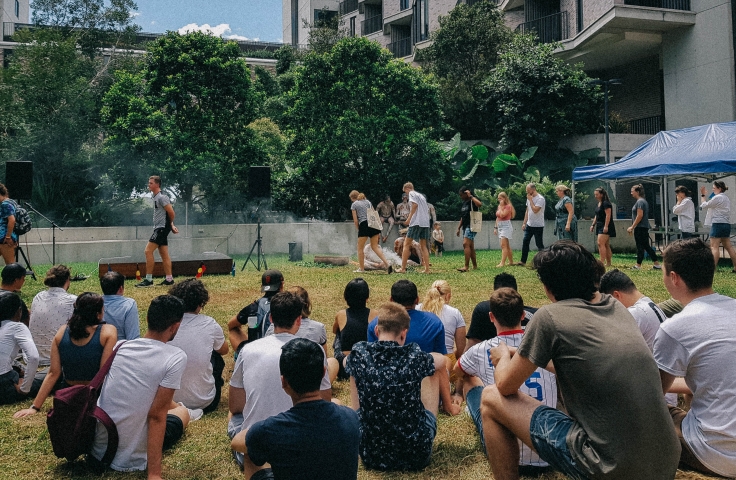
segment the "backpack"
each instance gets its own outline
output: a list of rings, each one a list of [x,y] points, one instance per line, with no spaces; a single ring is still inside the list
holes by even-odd
[[[238,313],[237,320],[243,325],[248,325],[248,343],[263,337],[268,329],[270,325],[269,315],[270,311],[270,302],[271,298],[264,296],[245,307]]]
[[[117,451],[118,445],[118,434],[116,426],[108,414],[97,405],[102,385],[114,358],[123,342],[114,349],[106,362],[88,385],[77,385],[58,390],[55,394],[53,402],[53,407],[47,416],[47,425],[54,454],[59,458],[65,458],[70,462],[82,455],[90,453],[94,442],[98,420],[106,428],[108,437],[108,445],[101,462],[107,466],[111,463]]]
[[[14,206],[16,211],[15,216],[16,224],[15,222],[14,233],[19,236],[23,235],[27,233],[32,229],[32,225],[30,216],[27,210],[19,205],[18,203],[11,199],[7,200]]]

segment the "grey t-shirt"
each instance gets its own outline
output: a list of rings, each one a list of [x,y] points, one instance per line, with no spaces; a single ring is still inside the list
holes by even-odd
[[[169,197],[160,192],[153,197],[154,204],[153,223],[153,229],[163,228],[167,227],[170,223],[168,219],[167,213],[164,207],[171,204]]]
[[[649,228],[649,206],[647,201],[643,198],[639,198],[635,203],[632,209],[632,222],[636,220],[637,214],[637,210],[641,209],[643,213],[642,219],[638,225],[634,228]]]
[[[529,323],[518,353],[541,368],[553,360],[561,393],[570,416],[575,421],[566,438],[574,462],[592,478],[625,478],[674,479],[679,460],[680,447],[662,391],[658,368],[633,318],[624,306],[608,295],[603,295],[598,304],[578,299],[565,300],[541,307]]]
[[[323,324],[308,318],[302,318],[300,327],[296,334],[296,337],[310,340],[323,346],[326,344],[327,340],[326,328]],[[271,324],[265,334],[266,337],[274,334],[274,325]]]
[[[358,222],[361,223],[367,220],[367,210],[373,206],[370,201],[366,199],[362,200],[356,200],[351,206],[351,210],[356,211]]]

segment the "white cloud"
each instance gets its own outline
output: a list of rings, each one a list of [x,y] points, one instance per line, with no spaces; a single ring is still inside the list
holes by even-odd
[[[243,41],[254,40],[247,37],[235,34],[231,35],[223,36],[223,38],[230,40]]]
[[[223,36],[223,34],[231,32],[230,24],[220,24],[213,27],[208,24],[199,25],[195,23],[192,23],[178,29],[178,33],[183,35],[184,34],[197,31],[211,34],[217,36]]]
[[[141,14],[142,13],[135,11],[131,11],[129,15],[130,18],[134,18],[140,16]]]

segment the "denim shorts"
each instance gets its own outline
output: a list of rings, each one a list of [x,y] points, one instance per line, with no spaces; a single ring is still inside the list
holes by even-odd
[[[467,238],[472,241],[473,241],[476,235],[476,232],[472,232],[470,228],[471,227],[466,227],[463,233],[463,238]]]
[[[714,223],[711,225],[710,236],[712,238],[729,238],[731,231],[731,225],[726,223]]]
[[[406,237],[419,241],[422,239],[429,241],[431,237],[430,228],[428,227],[421,227],[416,225],[414,226],[410,226],[407,232]]]
[[[487,453],[485,445],[482,424],[482,418],[480,410],[481,398],[484,387],[482,386],[476,386],[467,392],[466,399],[467,408],[479,434],[484,453]]]
[[[570,478],[575,479],[585,479],[589,478],[586,472],[579,468],[572,457],[567,445],[567,436],[575,421],[560,411],[550,407],[542,405],[535,410],[531,418],[530,429],[531,440],[534,448],[541,458],[547,462],[554,468]]]

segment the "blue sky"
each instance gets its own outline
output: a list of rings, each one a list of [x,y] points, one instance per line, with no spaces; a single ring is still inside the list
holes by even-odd
[[[206,1],[188,0],[138,0],[138,9],[135,20],[142,27],[142,31],[156,33],[172,30],[184,33],[184,29],[193,30],[207,29],[226,38],[245,39],[273,42],[282,42],[281,15],[282,11],[281,0],[210,0]]]

